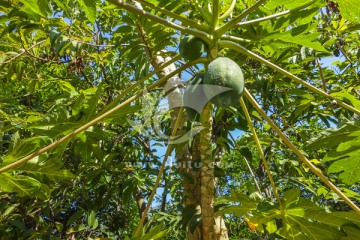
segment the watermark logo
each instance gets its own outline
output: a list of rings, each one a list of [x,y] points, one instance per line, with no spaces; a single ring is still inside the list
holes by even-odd
[[[168,133],[164,129],[164,122],[171,121],[170,112],[176,108],[184,107],[193,112],[200,114],[210,99],[224,92],[232,90],[231,88],[213,85],[197,84],[199,85],[188,85],[185,90],[186,94],[185,97],[185,101],[183,101],[182,97],[179,99],[180,94],[170,96],[174,87],[170,88],[169,83],[164,87],[165,91],[161,92],[148,92],[145,88],[143,91],[143,96],[141,99],[141,110],[134,119],[127,119],[128,123],[140,134],[150,139],[163,140],[167,141],[171,144],[178,144],[187,141],[200,132],[204,128],[199,121],[193,121],[190,130],[181,135],[176,135],[171,139]],[[169,107],[168,101],[173,101],[175,100],[170,98],[175,98],[176,102],[172,102],[171,107]],[[181,87],[177,87],[174,91],[181,91]],[[163,96],[168,96],[167,101]],[[167,89],[168,94],[165,93]]]

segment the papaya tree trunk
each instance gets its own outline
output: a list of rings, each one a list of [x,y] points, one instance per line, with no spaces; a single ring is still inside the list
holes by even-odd
[[[214,230],[214,199],[215,191],[214,170],[214,166],[215,162],[212,153],[212,121],[213,123],[212,115],[213,105],[210,103],[208,103],[203,110],[200,116],[200,122],[204,128],[200,133],[200,148],[201,166],[200,170],[201,180],[201,209],[202,233],[203,239],[208,239],[210,240],[215,239]]]
[[[204,129],[200,133],[199,151],[201,160],[200,176],[201,178],[201,212],[202,220],[201,224],[202,234],[202,239],[228,240],[228,232],[225,223],[224,218],[214,212],[214,205],[216,180],[214,175],[215,157],[213,156],[212,137],[212,127],[213,121],[212,117],[213,105],[210,103],[208,103],[203,110],[200,116],[200,121]],[[221,161],[221,155],[219,155],[217,161]]]

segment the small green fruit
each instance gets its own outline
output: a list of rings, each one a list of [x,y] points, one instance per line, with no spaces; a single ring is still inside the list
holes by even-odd
[[[244,79],[242,71],[238,64],[232,60],[228,58],[224,57],[217,58],[209,64],[204,78],[204,92],[211,102],[217,106],[221,106],[223,107],[230,106],[239,102],[239,100],[243,93],[244,87]]]
[[[189,61],[194,60],[200,57],[201,57],[202,53],[205,52],[207,47],[205,43],[199,38],[192,36],[185,36],[181,41],[179,47],[179,51],[181,55],[184,59]]]

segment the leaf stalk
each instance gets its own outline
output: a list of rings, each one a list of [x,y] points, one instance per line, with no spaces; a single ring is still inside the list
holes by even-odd
[[[251,130],[255,142],[259,152],[264,166],[266,170],[268,176],[276,198],[278,202],[280,210],[283,216],[285,216],[284,208],[280,199],[275,183],[272,176],[263,151],[258,137],[255,129],[252,123],[250,115],[244,102],[243,98],[240,98],[240,103],[242,108],[243,108],[245,115],[247,121]]]
[[[261,107],[252,96],[249,91],[245,88],[244,93],[245,96],[256,109],[260,114],[268,123],[271,127],[278,135],[283,141],[298,157],[314,174],[320,178],[323,183],[324,183],[341,198],[345,201],[344,202],[348,204],[356,213],[360,214],[360,208],[353,202],[339,189],[317,168],[300,152],[297,148],[286,136],[266,114]]]
[[[229,48],[235,50],[244,54],[264,64],[278,72],[279,72],[300,84],[304,86],[315,93],[319,94],[319,95],[331,100],[335,100],[339,106],[343,107],[343,108],[352,112],[358,115],[360,115],[360,110],[357,109],[347,104],[319,89],[310,84],[280,67],[272,63],[258,55],[234,42],[223,40],[224,41],[219,41],[219,48]]]
[[[121,0],[108,0],[108,1],[121,8],[128,10],[128,11],[146,18],[163,25],[180,31],[184,33],[187,33],[200,38],[206,42],[208,43],[211,41],[212,37],[208,34],[205,32],[198,30],[182,26],[174,23],[162,18],[140,9],[136,7]]]

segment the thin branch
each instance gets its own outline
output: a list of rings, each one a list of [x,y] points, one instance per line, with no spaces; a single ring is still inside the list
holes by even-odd
[[[345,109],[346,109],[358,115],[360,115],[360,110],[357,109],[347,104],[319,89],[310,84],[280,67],[272,63],[258,55],[247,49],[237,44],[230,41],[219,41],[219,47],[222,48],[230,48],[242,53],[264,64],[278,72],[279,72],[300,84],[304,86],[310,90],[328,99],[337,101],[337,104]]]
[[[152,201],[155,195],[161,179],[162,174],[163,174],[168,156],[170,155],[173,148],[172,147],[172,141],[176,135],[178,127],[182,119],[183,107],[179,111],[176,122],[171,134],[165,154],[165,155],[163,159],[162,164],[160,168],[153,188],[146,207],[136,229],[135,233],[134,234],[135,237],[139,236],[140,232],[142,228],[148,212],[152,203]]]
[[[205,32],[190,28],[184,27],[152,14],[138,8],[130,4],[126,3],[121,0],[107,0],[117,6],[125,9],[133,13],[141,16],[171,28],[176,29],[182,32],[187,33],[200,38],[206,42],[208,43],[211,41],[212,37],[213,36],[211,36]]]
[[[43,40],[31,46],[27,49],[23,48],[25,49],[22,49],[22,51],[10,59],[6,61],[2,62],[0,62],[0,64],[6,64],[12,62],[12,61],[26,53],[28,53],[28,51],[37,46],[45,42],[47,40]]]
[[[73,41],[83,44],[88,45],[95,48],[102,47],[106,47],[104,48],[110,47],[114,47],[117,45],[107,44],[99,44],[91,43],[75,39],[71,38],[69,38],[68,41]],[[120,44],[120,46],[129,45],[127,44]]]
[[[142,45],[144,45],[145,50],[150,60],[153,60],[154,55],[153,57],[152,47],[150,45],[149,47],[147,36],[144,30],[142,25],[140,23],[136,22],[136,28],[140,38]]]
[[[222,37],[221,35],[221,40],[230,40],[238,42],[245,42],[249,43],[253,42],[252,40],[241,38],[235,36],[227,35],[223,35]]]
[[[252,12],[256,9],[262,4],[268,0],[259,0],[259,1],[249,8],[245,10],[239,15],[232,20],[227,23],[215,31],[215,35],[220,36],[222,35],[229,30],[237,25],[241,20]]]
[[[293,151],[304,164],[316,175],[333,191],[349,205],[353,210],[359,214],[360,214],[360,210],[358,206],[353,202],[324,175],[323,175],[321,171],[312,164],[293,144],[286,136],[276,125],[267,115],[262,109],[261,107],[251,95],[249,91],[245,88],[244,93],[245,96],[257,110],[260,114],[268,123],[272,128],[289,148]]]
[[[146,207],[144,199],[142,195],[139,187],[137,186],[135,191],[134,189],[133,195],[136,201],[139,213],[139,217],[141,218]]]
[[[343,55],[347,60],[348,61],[349,61],[352,66],[353,63],[350,58],[349,58],[347,54],[342,47],[338,42],[335,43],[336,45]]]
[[[182,22],[183,24],[191,27],[202,31],[206,31],[208,30],[208,26],[205,25],[191,19],[189,19],[185,17],[183,17],[177,14],[167,10],[165,8],[159,7],[153,4],[143,0],[135,0],[138,2],[153,9],[154,10],[158,11],[164,14],[177,20]]]
[[[251,20],[243,22],[238,22],[236,26],[241,26],[241,27],[249,25],[260,22],[272,19],[285,15],[289,14],[289,13],[297,11],[309,6],[313,4],[316,1],[312,1],[310,2],[305,4],[299,7],[297,7],[293,9],[288,10],[278,13],[264,17]]]
[[[318,66],[320,75],[322,82],[323,89],[326,94],[327,92],[326,81],[324,75],[322,67],[319,59],[316,60]]]
[[[252,123],[250,115],[245,104],[243,100],[243,98],[241,98],[240,101],[240,103],[244,111],[245,115],[246,118],[252,133],[257,147],[261,157],[262,161],[267,173],[276,198],[278,202],[280,210],[283,216],[285,216],[284,208],[281,202],[275,183],[272,176],[263,151],[258,137],[254,127]]]
[[[252,177],[256,187],[260,195],[262,195],[262,193],[257,180],[255,175],[247,159],[243,156],[243,158]],[[230,132],[229,131],[229,135],[233,142],[234,142],[235,148],[237,150],[240,152],[236,144],[236,141]]]
[[[0,168],[0,174],[11,169],[18,167],[37,156],[54,148],[70,139],[79,133],[85,130],[91,126],[99,122],[129,104],[143,95],[144,91],[141,91],[115,107],[90,121],[77,129],[58,140],[41,149],[22,158],[4,167]],[[190,62],[172,72],[163,78],[159,80],[153,84],[147,87],[147,91],[150,91],[162,85],[170,78],[189,67],[207,61],[203,58],[201,58]]]
[[[58,61],[55,61],[47,59],[42,58],[34,55],[30,53],[30,51],[29,50],[25,48],[25,45],[22,39],[20,32],[19,31],[19,36],[21,45],[22,45],[24,50],[26,54],[33,58],[46,62],[57,63],[57,64],[61,62]]]
[[[85,79],[88,84],[92,87],[94,87],[94,86],[83,69],[79,68],[81,74]]]

